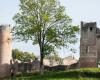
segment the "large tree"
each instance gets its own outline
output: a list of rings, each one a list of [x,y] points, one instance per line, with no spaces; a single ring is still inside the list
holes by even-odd
[[[65,47],[72,43],[75,43],[76,41],[76,34],[78,30],[78,27],[76,26],[72,26],[71,23],[72,20],[71,19],[68,15],[66,15],[64,6],[61,6],[58,0],[20,0],[20,7],[19,12],[15,15],[13,19],[15,20],[16,24],[14,28],[13,27],[13,32],[16,39],[21,39],[19,40],[28,42],[27,41],[31,40],[33,44],[39,44],[40,52],[40,72],[43,73],[43,58],[44,58],[46,54],[48,54],[52,52],[57,48],[61,48],[63,46]]]

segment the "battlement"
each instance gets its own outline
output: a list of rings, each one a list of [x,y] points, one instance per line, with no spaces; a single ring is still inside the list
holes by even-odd
[[[0,25],[0,30],[10,30],[11,32],[11,28],[10,25]]]
[[[83,22],[82,20],[81,25],[81,27],[96,27],[96,22]]]

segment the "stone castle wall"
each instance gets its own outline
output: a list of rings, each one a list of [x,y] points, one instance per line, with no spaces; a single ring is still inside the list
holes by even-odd
[[[97,49],[98,45],[97,47],[97,43],[96,30],[97,32],[96,22],[91,22],[87,23],[81,22],[81,32],[80,47],[80,67],[84,68],[85,66],[85,68],[88,67],[97,67],[97,61],[98,55],[97,51],[99,51]]]

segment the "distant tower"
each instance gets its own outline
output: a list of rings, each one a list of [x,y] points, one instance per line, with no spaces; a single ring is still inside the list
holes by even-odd
[[[0,28],[0,77],[5,76],[7,73],[8,75],[9,70],[9,66],[11,58],[12,51],[11,40],[11,30],[9,25],[1,25]]]
[[[92,22],[88,23],[81,22],[81,32],[80,47],[80,67],[84,67],[82,68],[87,67],[97,67],[97,55],[96,40],[96,22]]]

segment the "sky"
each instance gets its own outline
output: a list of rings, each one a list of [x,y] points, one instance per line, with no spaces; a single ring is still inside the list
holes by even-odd
[[[97,26],[100,27],[100,9],[99,11],[100,5],[100,0],[59,0],[61,3],[61,5],[65,6],[66,11],[66,15],[67,14],[71,17],[73,22],[71,23],[74,25],[80,25],[81,20],[82,21],[89,22],[97,22]],[[14,15],[18,12],[19,6],[19,0],[0,0],[0,24],[11,24],[9,25],[14,26],[15,24],[13,20],[12,19]],[[14,48],[18,48],[19,50],[31,52],[36,53],[34,54],[39,55],[39,49],[38,45],[36,46],[31,45],[31,42],[26,43],[22,42],[18,42],[14,41],[12,43],[12,47]],[[59,50],[60,56],[62,57],[66,57],[73,54],[78,60],[79,56],[79,40],[78,43],[74,46],[77,50],[77,53],[74,54],[69,51],[66,49]]]

